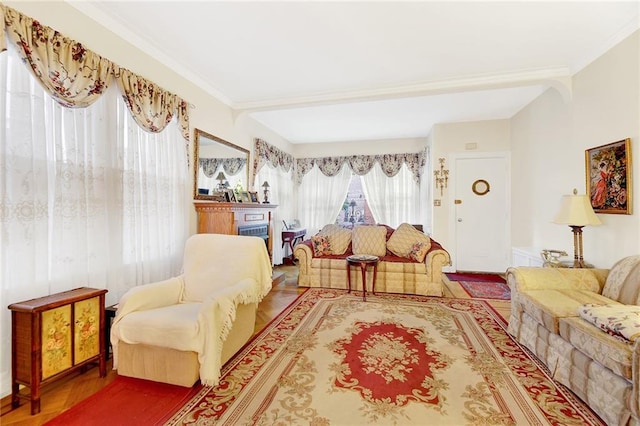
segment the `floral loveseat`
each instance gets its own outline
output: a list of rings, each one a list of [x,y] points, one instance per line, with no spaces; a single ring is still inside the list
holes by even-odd
[[[439,296],[443,294],[442,267],[450,263],[449,253],[441,245],[411,225],[404,223],[395,229],[385,225],[357,226],[352,230],[335,225],[327,225],[316,235],[296,245],[294,249],[294,256],[299,262],[298,285],[308,287],[347,288],[346,257],[353,254],[366,254],[380,256],[375,287],[376,292],[400,293]],[[358,268],[351,268],[352,289],[362,289],[362,278]],[[371,274],[367,274],[367,290],[371,289]]]
[[[507,281],[511,290],[511,315],[509,321],[509,332],[547,365],[554,379],[567,386],[596,412],[608,425],[640,425],[640,256],[631,256],[618,261],[610,270],[595,269],[541,268],[511,268],[507,270]]]

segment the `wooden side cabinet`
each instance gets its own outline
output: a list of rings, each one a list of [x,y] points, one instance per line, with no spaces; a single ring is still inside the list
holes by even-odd
[[[40,413],[40,401],[41,387],[93,362],[98,362],[100,371],[100,377],[106,377],[105,344],[104,334],[105,322],[105,295],[108,290],[84,287],[52,295],[12,304],[8,307],[12,312],[12,404],[14,408],[18,407],[20,398],[25,398],[31,400],[31,414]],[[20,385],[30,389],[28,393],[21,392]]]

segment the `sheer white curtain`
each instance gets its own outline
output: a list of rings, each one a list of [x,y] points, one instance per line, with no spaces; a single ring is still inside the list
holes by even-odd
[[[294,202],[293,195],[293,186],[292,169],[287,173],[281,167],[274,168],[268,162],[258,171],[254,180],[254,187],[258,192],[258,197],[262,202],[264,195],[262,185],[266,180],[269,184],[269,203],[278,205],[274,212],[273,251],[273,264],[278,265],[282,264],[285,253],[282,247],[282,240],[283,220],[289,220],[293,219]],[[287,256],[292,253],[286,253]]]
[[[11,46],[0,54],[0,278],[1,331],[0,371],[3,394],[10,392],[10,339],[11,319],[6,306],[14,302],[83,286],[109,289],[107,304],[113,304],[129,287],[177,274],[188,229],[188,172],[185,145],[175,124],[160,134],[148,134],[140,130],[130,117],[120,97],[113,90],[87,108],[71,109],[62,107],[50,98],[32,77]]]
[[[420,178],[420,196],[419,219],[423,227],[424,234],[432,235],[433,225],[433,194],[432,190],[433,180],[433,172],[430,153],[430,147],[428,146],[425,150],[424,154],[425,156],[425,165]]]
[[[209,194],[212,194],[218,186],[220,182],[216,178],[220,172],[223,172],[229,185],[229,188],[235,188],[239,182],[244,187],[246,186],[244,180],[246,179],[247,173],[246,165],[239,170],[236,174],[232,175],[225,171],[222,163],[215,171],[211,177],[207,177],[201,167],[198,168],[198,181],[199,188],[209,189]]]
[[[364,193],[376,222],[396,227],[402,223],[416,224],[421,223],[419,214],[420,204],[420,187],[415,181],[413,175],[404,164],[395,176],[389,177],[383,172],[379,164],[375,164],[371,170],[362,177]]]
[[[315,235],[325,224],[334,223],[346,197],[351,177],[351,170],[346,163],[335,176],[327,177],[315,165],[309,172],[305,174],[298,188],[298,215],[301,223],[307,230],[307,236]]]

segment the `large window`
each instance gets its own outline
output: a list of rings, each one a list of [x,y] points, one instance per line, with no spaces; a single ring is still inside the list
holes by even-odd
[[[372,225],[376,223],[366,198],[363,187],[362,179],[359,175],[352,174],[347,194],[335,223],[344,227],[352,227],[355,225]]]
[[[56,103],[33,78],[10,44],[8,51],[0,53],[0,210],[0,304],[5,307],[10,303],[84,286],[108,289],[107,304],[115,303],[129,287],[173,276],[180,272],[182,254],[188,230],[188,171],[185,144],[177,125],[173,122],[162,133],[147,133],[135,123],[121,97],[112,90],[86,108],[65,108]],[[3,389],[10,389],[10,313],[4,308],[1,314],[1,372]]]

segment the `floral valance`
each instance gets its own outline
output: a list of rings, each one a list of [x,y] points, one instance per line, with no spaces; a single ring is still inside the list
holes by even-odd
[[[254,171],[254,176],[265,164],[269,164],[274,168],[282,168],[285,172],[289,172],[293,166],[294,160],[291,155],[260,139],[255,139]]]
[[[205,176],[210,178],[215,177],[215,172],[222,164],[223,170],[227,176],[233,176],[244,170],[247,161],[246,158],[199,158],[199,167],[201,167]]]
[[[0,4],[1,19],[0,50],[6,50],[6,37],[15,44],[22,59],[45,89],[58,103],[66,107],[79,108],[89,106],[105,92],[114,76],[125,101],[136,122],[147,131],[161,133],[176,112],[183,137],[188,141],[189,137],[188,107],[184,100],[162,89],[151,82],[113,63],[90,50],[84,48],[82,44],[66,37],[48,26],[41,25],[38,21]]]
[[[314,158],[302,158],[296,159],[296,166],[295,170],[296,178],[296,183],[300,183],[304,175],[310,171],[316,165],[325,176],[335,176],[342,168],[346,163],[356,175],[363,175],[368,173],[376,163],[380,164],[383,171],[388,177],[393,177],[399,172],[403,164],[406,164],[408,169],[412,172],[416,182],[419,182],[422,170],[425,164],[426,157],[424,152],[417,153],[392,154],[376,155],[367,155],[332,157]]]

